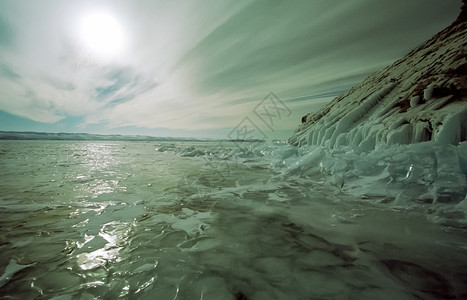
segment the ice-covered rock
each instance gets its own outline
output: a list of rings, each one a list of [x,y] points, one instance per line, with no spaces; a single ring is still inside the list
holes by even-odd
[[[395,144],[409,144],[434,140],[443,144],[457,144],[467,139],[467,56],[465,51],[467,42],[467,19],[461,15],[456,22],[385,69],[373,74],[343,95],[335,99],[320,111],[304,116],[301,124],[289,141],[292,145],[319,145],[334,148],[344,145],[352,145],[366,151]]]

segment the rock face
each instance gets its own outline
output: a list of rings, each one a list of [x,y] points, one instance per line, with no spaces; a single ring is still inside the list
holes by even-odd
[[[467,23],[466,0],[464,0],[463,11],[454,23],[423,44],[414,49],[403,58],[382,70],[373,74],[341,96],[336,98],[320,111],[303,116],[301,124],[289,140],[292,145],[320,145],[332,148],[347,145],[370,151],[376,148],[396,144],[407,144],[431,141],[443,144],[455,144],[467,140]]]
[[[467,19],[467,0],[463,0],[463,5],[461,9],[461,13],[456,21],[457,22],[465,22]]]

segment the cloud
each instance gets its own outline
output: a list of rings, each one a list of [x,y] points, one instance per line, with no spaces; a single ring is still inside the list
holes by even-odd
[[[458,12],[460,1],[418,0],[409,2],[401,0],[386,2],[366,0],[348,1],[214,1],[181,0],[176,2],[158,1],[81,1],[77,2],[53,1],[30,2],[4,0],[0,19],[0,110],[36,121],[52,123],[72,117],[81,117],[88,124],[109,128],[135,126],[141,128],[165,128],[181,130],[203,130],[233,127],[245,116],[249,114],[258,102],[271,91],[282,97],[294,112],[293,118],[305,111],[319,108],[335,94],[348,88],[374,71],[400,57],[412,48],[453,21]],[[125,30],[127,43],[120,56],[106,59],[95,57],[84,48],[77,36],[77,24],[82,16],[96,10],[105,10],[114,15]],[[281,123],[282,129],[294,128],[297,120]]]
[[[3,47],[8,46],[13,42],[13,33],[9,23],[4,20],[4,19],[0,17],[0,47],[3,46]]]

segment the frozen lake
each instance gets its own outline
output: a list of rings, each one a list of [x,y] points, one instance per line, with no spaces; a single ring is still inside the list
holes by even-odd
[[[315,173],[297,175],[291,167],[285,173],[282,161],[298,154],[288,145],[251,145],[248,151],[240,151],[235,144],[226,142],[184,142],[168,143],[146,142],[0,141],[0,298],[6,299],[190,299],[467,299],[467,236],[462,214],[447,216],[444,222],[434,222],[443,216],[429,214],[426,203],[414,205],[394,204],[387,199],[372,201],[371,194],[360,197],[343,192],[347,186],[337,178],[331,185]]]

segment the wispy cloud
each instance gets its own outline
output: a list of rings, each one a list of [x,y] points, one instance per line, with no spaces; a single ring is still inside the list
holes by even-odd
[[[348,1],[196,1],[184,0],[175,2],[161,1],[16,1],[6,0],[1,3],[0,20],[0,110],[36,121],[52,123],[74,117],[82,117],[85,123],[108,128],[135,126],[141,128],[164,128],[182,130],[206,130],[233,127],[269,92],[273,91],[287,101],[294,113],[293,120],[282,124],[280,129],[292,129],[299,121],[298,116],[306,110],[315,109],[371,72],[392,61],[454,20],[461,1],[422,0],[410,1],[397,0],[388,2],[366,0]],[[84,49],[76,35],[77,20],[82,16],[95,10],[106,10],[118,19],[127,34],[127,43],[120,56],[107,59],[94,57]]]

